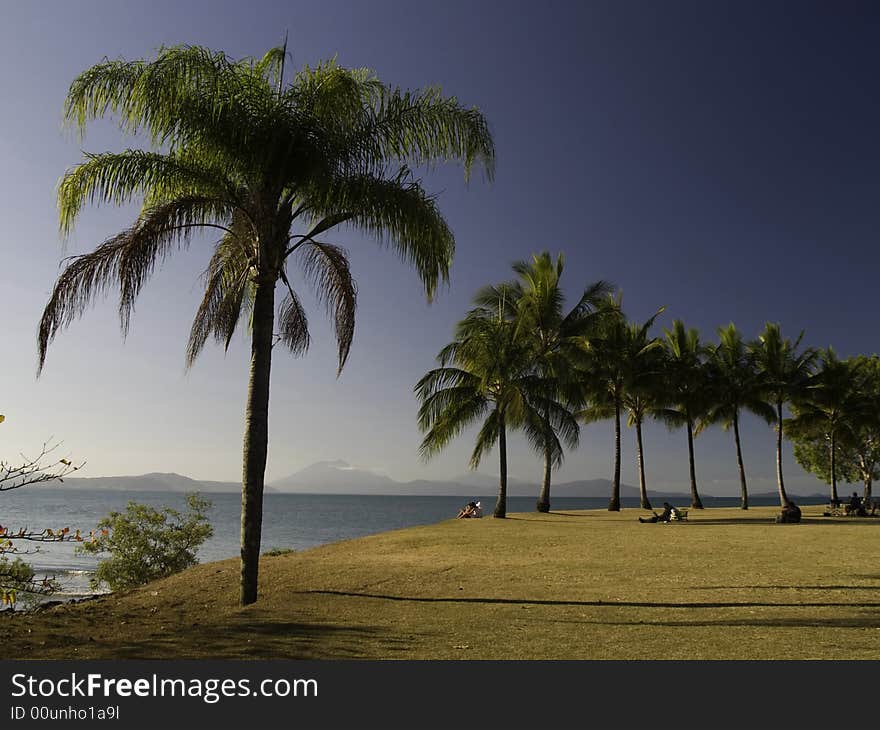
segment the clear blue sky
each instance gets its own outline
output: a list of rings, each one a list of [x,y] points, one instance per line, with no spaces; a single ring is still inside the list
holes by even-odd
[[[372,67],[384,82],[410,88],[433,84],[486,113],[497,144],[497,179],[490,185],[477,176],[466,187],[457,168],[441,169],[425,178],[457,236],[451,286],[427,306],[415,274],[371,241],[345,234],[336,239],[349,249],[360,292],[356,339],[346,371],[336,380],[332,334],[312,302],[314,346],[305,360],[276,355],[273,370],[268,478],[278,478],[320,459],[341,458],[399,479],[448,477],[465,471],[472,440],[468,434],[428,465],[420,464],[412,385],[433,363],[478,286],[508,278],[510,263],[543,249],[566,253],[565,283],[572,299],[587,282],[604,277],[622,288],[628,314],[643,319],[665,304],[662,327],[679,317],[711,339],[717,326],[733,321],[751,338],[771,319],[815,346],[833,345],[841,355],[877,352],[880,117],[877,72],[880,67],[880,10],[875,3],[743,2],[339,2],[3,2],[0,32],[0,283],[3,320],[0,413],[5,413],[0,452],[8,460],[55,435],[67,453],[89,461],[85,476],[175,471],[198,478],[235,480],[239,477],[248,352],[243,336],[227,352],[209,346],[192,372],[184,373],[184,348],[211,239],[169,262],[147,287],[137,307],[127,342],[121,341],[113,298],[99,302],[52,344],[43,377],[36,381],[36,326],[64,256],[82,253],[133,220],[137,210],[102,208],[86,213],[64,250],[57,231],[55,184],[84,151],[117,150],[127,143],[110,123],[95,124],[83,142],[60,125],[65,89],[76,75],[104,57],[150,58],[161,44],[201,44],[237,56],[260,55],[288,32],[295,66],[336,56],[343,65]],[[644,436],[650,487],[687,489],[686,435],[651,424]],[[713,430],[697,440],[697,473],[703,493],[736,494],[736,465],[730,434]],[[609,477],[612,459],[610,423],[584,428],[581,449],[569,455],[557,480]],[[745,458],[755,491],[774,484],[773,433],[749,420],[744,437]],[[520,440],[512,440],[511,473],[537,480],[541,465]],[[788,457],[785,465],[794,488],[820,486]],[[623,480],[636,483],[633,435],[626,433]],[[483,470],[496,472],[494,454]]]

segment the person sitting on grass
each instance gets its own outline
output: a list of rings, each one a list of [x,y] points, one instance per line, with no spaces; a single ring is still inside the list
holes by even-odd
[[[787,505],[783,507],[780,515],[776,517],[776,523],[799,523],[801,520],[801,510],[793,500],[789,500]]]
[[[660,515],[652,510],[653,514],[652,518],[645,518],[639,517],[639,521],[642,523],[671,522],[674,509],[668,502],[663,502],[664,510]]]
[[[480,503],[473,501],[469,503],[459,511],[458,518],[478,518],[482,516],[482,513]]]
[[[868,516],[861,499],[855,491],[854,491],[846,508],[846,515]]]

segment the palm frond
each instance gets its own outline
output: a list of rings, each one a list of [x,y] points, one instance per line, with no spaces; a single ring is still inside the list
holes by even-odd
[[[497,408],[494,408],[484,422],[477,435],[473,452],[472,452],[469,463],[470,468],[474,469],[478,468],[482,459],[494,446],[497,442],[500,434],[499,430],[503,422]]]
[[[482,398],[461,401],[450,405],[440,413],[439,417],[433,422],[424,437],[419,449],[420,457],[426,461],[441,450],[465,429],[477,421],[485,414],[489,407],[488,401]]]
[[[211,125],[244,130],[244,125],[224,124],[224,116],[242,110],[242,105],[233,103],[235,98],[243,99],[254,96],[254,81],[261,79],[268,95],[272,93],[267,80],[255,71],[252,58],[233,63],[225,54],[196,46],[175,46],[161,49],[155,61],[107,61],[93,66],[74,80],[68,92],[64,111],[65,119],[83,129],[88,121],[114,113],[125,132],[136,134],[145,128],[153,143],[160,144],[172,139],[179,142],[186,138],[191,124],[203,133]],[[251,87],[247,95],[240,92],[249,80]]]
[[[441,367],[430,371],[419,380],[414,389],[417,396],[420,400],[425,400],[440,390],[446,388],[477,387],[480,381],[474,374],[458,368],[448,367]]]
[[[381,242],[390,243],[402,259],[415,267],[424,285],[428,298],[432,299],[439,281],[448,281],[449,268],[454,251],[454,236],[436,206],[435,199],[426,193],[419,182],[405,177],[389,179],[363,175],[337,178],[326,187],[309,193],[309,208],[316,217],[344,216],[350,226],[377,238]]]
[[[564,449],[554,429],[549,426],[548,422],[535,411],[529,411],[524,419],[521,427],[529,443],[536,454],[543,456],[549,452],[552,466],[560,467],[564,459]]]
[[[421,431],[426,431],[444,419],[444,414],[455,412],[462,403],[473,402],[484,399],[479,390],[473,383],[463,385],[448,387],[437,390],[423,400],[418,412],[418,424]]]
[[[284,276],[285,283],[288,284],[288,294],[282,301],[279,314],[279,328],[281,341],[287,346],[289,351],[295,356],[303,355],[307,352],[310,345],[310,337],[307,316],[297,294],[290,286],[286,276]]]
[[[414,167],[428,166],[438,160],[461,160],[467,180],[474,164],[480,162],[490,180],[494,177],[495,150],[493,140],[484,116],[476,108],[464,109],[454,97],[444,97],[438,87],[431,87],[415,92],[404,92],[399,89],[379,89],[378,103],[367,108],[361,123],[351,131],[349,145],[363,149],[368,157],[381,165],[386,160],[393,159]]]
[[[354,335],[357,292],[356,284],[352,278],[346,251],[340,247],[311,240],[299,250],[301,266],[306,276],[313,284],[316,296],[326,307],[327,311],[333,318],[334,330],[338,345],[338,375],[343,368],[349,353]]]
[[[251,276],[255,259],[254,243],[249,237],[249,225],[241,215],[233,215],[231,228],[218,243],[205,274],[206,289],[192,325],[187,348],[186,365],[190,368],[212,334],[217,342],[228,348],[237,326],[244,313],[251,311],[254,297],[254,288]]]
[[[121,153],[85,154],[86,161],[69,170],[60,181],[58,192],[59,219],[62,234],[67,235],[72,229],[84,205],[107,203],[124,206],[139,196],[148,196],[147,208],[160,206],[171,199],[199,197],[206,205],[209,200],[217,201],[214,210],[202,208],[206,214],[213,213],[214,218],[225,216],[234,203],[233,195],[223,176],[203,165],[188,164],[177,157],[138,150],[127,150]],[[212,215],[206,215],[201,220],[211,219]]]
[[[72,258],[58,279],[42,316],[38,333],[39,371],[43,366],[48,346],[58,332],[80,316],[96,295],[118,284],[120,291],[119,311],[123,336],[127,333],[131,311],[143,285],[156,266],[170,251],[173,245],[187,246],[194,228],[212,224],[208,222],[228,215],[232,212],[219,201],[198,197],[190,197],[176,200],[146,211],[132,227],[109,239],[90,253]]]

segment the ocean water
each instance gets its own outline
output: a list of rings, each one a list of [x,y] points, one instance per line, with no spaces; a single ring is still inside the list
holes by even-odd
[[[391,496],[292,494],[266,493],[264,497],[262,550],[288,548],[298,551],[324,544],[412,526],[434,523],[454,517],[469,498],[458,496]],[[21,527],[39,530],[48,527],[56,530],[66,527],[87,534],[110,510],[123,511],[129,501],[185,511],[185,496],[179,493],[93,490],[72,490],[37,486],[0,493],[0,524],[16,531]],[[89,593],[89,579],[101,557],[75,553],[75,542],[28,544],[22,546],[39,551],[22,557],[33,566],[40,576],[52,575],[62,584],[62,593],[69,597]],[[215,493],[203,495],[213,503],[208,513],[215,535],[200,548],[198,556],[201,563],[239,556],[240,498],[237,494]],[[553,511],[603,508],[607,506],[607,498],[551,498]],[[527,512],[535,509],[536,497],[508,497],[507,512]],[[739,498],[714,498],[703,496],[705,506],[738,506]],[[495,504],[495,495],[474,494],[472,498],[481,501],[485,516],[490,516]],[[638,507],[638,500],[622,499],[623,507]],[[774,500],[764,500],[764,504],[778,504]],[[687,499],[677,504],[686,505]]]

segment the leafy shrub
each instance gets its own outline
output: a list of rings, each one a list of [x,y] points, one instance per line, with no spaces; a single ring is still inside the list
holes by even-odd
[[[91,582],[94,590],[105,583],[113,590],[127,589],[176,573],[197,564],[196,552],[200,545],[213,534],[213,529],[207,520],[205,513],[212,503],[196,494],[187,494],[188,511],[185,515],[172,508],[156,509],[147,505],[129,501],[125,513],[113,511],[101,520],[91,538],[77,548],[78,552],[94,554],[109,553],[111,557],[101,561]]]
[[[19,558],[12,560],[0,554],[0,607],[14,606],[19,590],[26,590],[27,586],[34,581],[34,572],[31,566],[27,564]]]

